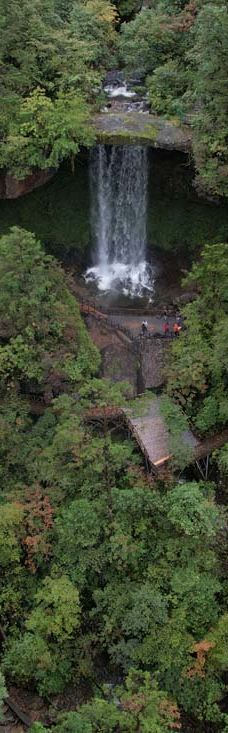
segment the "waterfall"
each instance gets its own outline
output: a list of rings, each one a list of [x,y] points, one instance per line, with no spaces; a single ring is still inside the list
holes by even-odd
[[[148,268],[146,261],[146,245],[147,195],[148,173],[147,150],[146,146],[136,146],[130,145],[109,147],[102,145],[98,145],[92,150],[90,160],[91,219],[91,230],[94,247],[94,266],[87,271],[86,280],[95,279],[100,290],[109,290],[120,286],[124,293],[141,294],[144,288],[148,288],[150,284]]]

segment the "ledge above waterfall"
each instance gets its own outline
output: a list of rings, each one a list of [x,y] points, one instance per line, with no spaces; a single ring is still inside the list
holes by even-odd
[[[133,112],[129,113],[117,112],[119,113],[105,112],[94,116],[93,121],[97,134],[97,141],[100,142],[113,145],[143,143],[148,144],[152,147],[157,148],[187,152],[191,150],[192,142],[192,136],[191,131],[187,125],[179,125],[178,121],[172,122],[168,121],[163,118],[147,113]]]

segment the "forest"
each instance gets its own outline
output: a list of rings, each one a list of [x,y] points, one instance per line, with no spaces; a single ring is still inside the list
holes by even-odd
[[[140,13],[138,0],[117,0],[116,4],[105,0],[36,0],[32,3],[27,0],[1,0],[0,7],[1,40],[0,45],[1,67],[0,93],[2,101],[0,166],[11,171],[18,177],[23,177],[33,165],[41,168],[56,167],[65,158],[74,158],[81,145],[91,145],[94,140],[94,131],[91,124],[92,113],[102,104],[102,81],[106,71],[121,66],[127,73],[137,70],[143,72],[151,106],[158,113],[182,121],[186,114],[193,114],[193,145],[198,185],[216,196],[227,196],[227,84],[228,72],[227,49],[228,24],[226,3],[221,0],[150,0]]]
[[[184,278],[184,286],[195,293],[180,310],[186,328],[172,342],[161,398],[171,437],[173,458],[166,472],[148,476],[141,453],[122,426],[111,427],[105,420],[98,427],[87,419],[90,409],[133,405],[128,381],[112,381],[102,375],[102,357],[88,330],[73,287],[71,272],[55,258],[33,232],[15,225],[0,238],[0,654],[0,726],[4,730],[5,701],[16,694],[21,708],[32,710],[30,733],[186,733],[228,733],[227,692],[228,641],[227,578],[227,502],[228,442],[212,453],[210,477],[197,476],[180,446],[180,431],[188,424],[200,440],[223,432],[228,422],[228,242],[203,243]],[[227,80],[228,76],[228,11],[224,0],[149,0],[142,4],[137,0],[0,0],[1,169],[21,181],[34,169],[56,169],[66,160],[76,169],[78,152],[96,144],[93,117],[106,102],[102,83],[108,71],[122,69],[126,77],[140,70],[152,112],[180,126],[191,117],[196,190],[218,201],[228,196]]]

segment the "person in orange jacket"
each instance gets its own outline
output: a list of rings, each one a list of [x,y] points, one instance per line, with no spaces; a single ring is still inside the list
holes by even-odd
[[[178,324],[176,320],[175,323],[173,325],[173,332],[175,336],[178,336],[181,330],[181,326],[179,322]]]

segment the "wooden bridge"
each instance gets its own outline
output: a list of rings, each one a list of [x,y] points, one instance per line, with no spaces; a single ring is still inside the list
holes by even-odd
[[[85,418],[87,422],[104,424],[106,422],[107,425],[111,423],[124,425],[128,432],[135,440],[144,458],[146,466],[147,472],[157,475],[172,458],[172,454],[170,450],[170,442],[169,433],[164,419],[161,414],[159,398],[153,397],[149,402],[146,408],[140,416],[136,416],[131,409],[124,407],[94,407],[87,412]],[[202,478],[208,479],[209,457],[213,451],[223,446],[228,440],[228,428],[223,431],[202,441],[197,439],[190,430],[183,431],[180,438],[182,446],[189,450],[189,458],[186,459],[188,464],[195,463]]]

